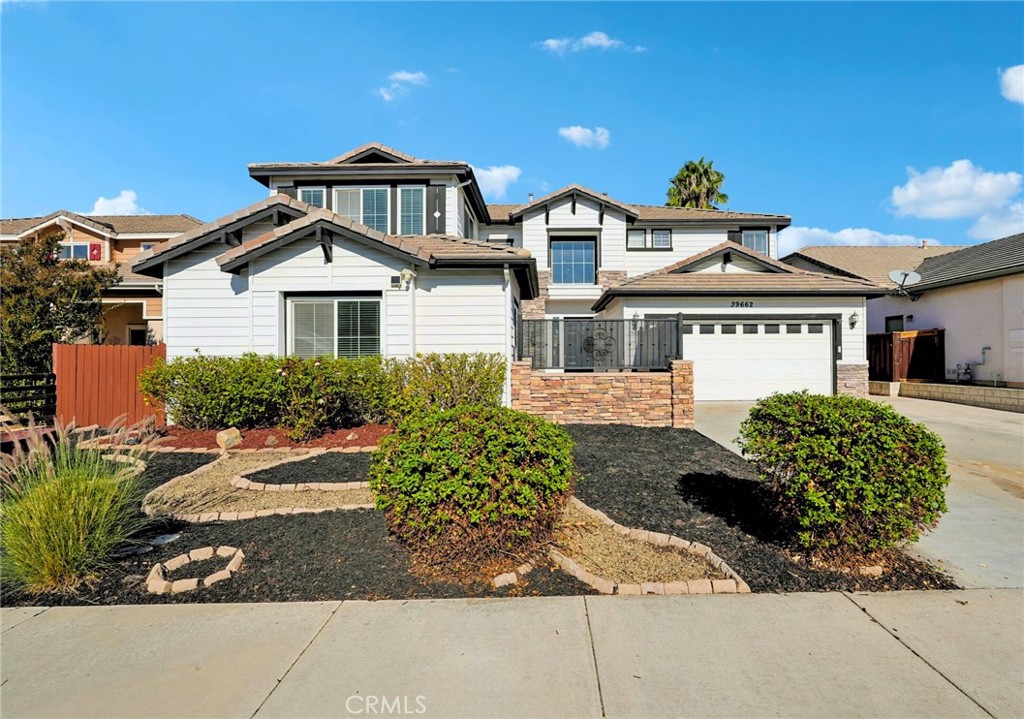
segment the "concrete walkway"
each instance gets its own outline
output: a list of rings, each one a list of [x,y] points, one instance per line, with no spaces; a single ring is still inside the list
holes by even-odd
[[[670,717],[737,716],[1020,717],[1024,712],[1024,594],[1017,590],[976,590],[962,592],[641,597],[596,597],[228,605],[174,605],[2,610],[0,711],[3,717],[314,717],[392,715],[439,717]]]
[[[1024,587],[1024,414],[919,399],[872,397],[878,401],[887,403],[909,418],[924,423],[941,437],[946,445],[951,482],[947,491],[948,512],[935,530],[924,535],[911,552],[943,568],[963,587]],[[695,406],[696,429],[731,450],[739,452],[734,442],[741,421],[747,416],[752,402],[702,402]]]

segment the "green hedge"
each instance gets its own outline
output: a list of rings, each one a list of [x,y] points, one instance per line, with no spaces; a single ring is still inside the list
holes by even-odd
[[[212,357],[199,354],[158,363],[140,374],[139,385],[148,402],[163,409],[175,424],[194,429],[257,428],[281,426],[289,429],[294,439],[307,439],[332,428],[375,422],[395,423],[415,412],[453,407],[462,404],[500,406],[506,374],[506,360],[501,354],[427,354],[404,360],[364,357],[353,359],[316,358],[304,359],[248,354],[238,358]]]
[[[780,529],[812,554],[834,551],[864,554],[916,541],[922,530],[935,524],[946,508],[944,491],[948,481],[943,442],[923,425],[910,420],[887,405],[861,398],[813,395],[803,392],[773,395],[756,403],[741,426],[739,444],[772,492],[772,508],[780,520]]]
[[[502,407],[465,406],[408,418],[392,436],[385,438],[373,456],[369,482],[376,496],[377,508],[386,511],[390,526],[398,538],[427,563],[454,566],[480,565],[499,559],[524,555],[548,538],[574,483],[573,440],[563,429],[540,418]]]

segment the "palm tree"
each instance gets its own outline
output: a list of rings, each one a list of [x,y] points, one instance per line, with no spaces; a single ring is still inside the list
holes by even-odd
[[[713,168],[713,161],[707,161],[702,156],[699,161],[687,161],[674,178],[670,180],[671,184],[667,192],[668,206],[710,209],[718,209],[718,205],[728,204],[728,196],[719,190],[725,179],[724,174]]]

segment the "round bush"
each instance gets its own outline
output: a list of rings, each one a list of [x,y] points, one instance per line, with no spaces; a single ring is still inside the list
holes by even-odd
[[[539,418],[502,407],[464,406],[410,418],[401,424],[393,435],[383,440],[373,458],[370,474],[370,486],[376,494],[377,508],[385,511],[393,533],[417,556],[428,563],[463,566],[522,555],[548,539],[574,483],[573,441],[563,429]]]
[[[824,396],[802,393],[776,394],[757,402],[740,428],[739,446],[768,485],[782,533],[813,553],[838,552],[865,554],[915,541],[922,530],[935,524],[946,508],[944,490],[949,481],[942,441],[922,424],[911,421],[888,406],[866,399],[841,396]]]

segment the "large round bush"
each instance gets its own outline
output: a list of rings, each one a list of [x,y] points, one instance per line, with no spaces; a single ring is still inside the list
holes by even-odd
[[[467,566],[520,555],[548,539],[574,483],[572,440],[562,428],[534,416],[501,407],[465,406],[413,417],[402,423],[394,434],[383,440],[371,463],[370,484],[377,497],[377,508],[385,511],[392,530],[407,547],[428,563]]]
[[[946,508],[944,490],[948,481],[942,441],[922,424],[913,422],[886,405],[866,399],[841,396],[820,396],[804,392],[773,395],[757,403],[741,426],[739,444],[770,489],[774,510],[781,522],[781,530],[810,552],[850,552],[865,554],[915,541],[922,530],[935,524]]]

